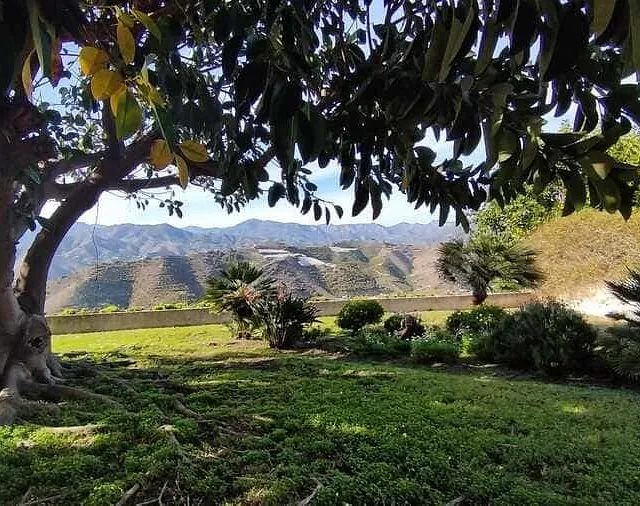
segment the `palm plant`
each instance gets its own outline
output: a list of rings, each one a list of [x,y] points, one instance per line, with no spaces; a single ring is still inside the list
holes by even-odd
[[[627,277],[619,281],[606,281],[607,286],[615,297],[632,308],[630,312],[614,313],[607,315],[617,320],[624,320],[628,325],[618,325],[610,327],[605,333],[601,340],[601,352],[608,366],[619,376],[625,377],[635,381],[640,381],[640,270],[629,268]]]
[[[624,314],[620,315],[613,315],[618,319],[626,320],[633,325],[640,326],[640,270],[628,268],[628,274],[625,279],[618,281],[606,281],[606,285],[615,297],[632,308],[633,314],[629,315]]]
[[[262,334],[271,347],[281,349],[289,348],[302,337],[304,327],[317,321],[318,310],[314,305],[309,303],[307,298],[294,296],[290,291],[280,290],[276,296],[267,297],[256,303],[256,317],[260,321]]]
[[[473,304],[478,305],[486,300],[493,283],[499,280],[523,288],[535,288],[543,278],[543,274],[538,270],[535,264],[535,252],[529,249],[493,236],[479,236],[466,243],[460,240],[449,241],[442,244],[439,251],[436,267],[441,277],[472,290]]]
[[[265,277],[263,270],[247,262],[231,263],[221,272],[220,276],[207,281],[207,288],[204,300],[212,304],[218,312],[226,311],[231,314],[236,337],[241,338],[250,336],[255,325],[255,308],[259,301],[274,294],[274,280]]]

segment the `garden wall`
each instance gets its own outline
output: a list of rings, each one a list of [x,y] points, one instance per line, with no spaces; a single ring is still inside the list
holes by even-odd
[[[148,328],[173,327],[225,323],[229,321],[227,314],[213,315],[206,309],[186,309],[180,310],[145,311],[46,317],[54,334],[64,334]],[[387,312],[409,312],[464,309],[472,306],[472,297],[465,295],[400,298],[385,298],[377,299],[383,306]],[[529,301],[535,296],[531,293],[505,293],[489,295],[486,303],[506,307],[517,307]],[[315,303],[321,316],[332,316],[338,313],[347,300],[316,301]]]

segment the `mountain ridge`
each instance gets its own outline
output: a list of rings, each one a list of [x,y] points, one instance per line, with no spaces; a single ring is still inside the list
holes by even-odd
[[[104,225],[92,225],[79,222],[74,225],[62,242],[53,260],[50,272],[51,280],[67,275],[85,267],[114,262],[128,262],[149,258],[172,256],[185,256],[193,253],[244,247],[271,245],[280,245],[294,247],[325,246],[353,242],[372,241],[400,245],[433,245],[463,234],[462,230],[449,223],[440,228],[437,223],[420,224],[402,223],[390,226],[375,224],[345,224],[311,225],[251,219],[230,227],[197,227],[189,226],[181,228],[168,224],[142,225],[136,224]],[[28,236],[18,244],[17,258],[21,259],[26,252],[32,236]]]

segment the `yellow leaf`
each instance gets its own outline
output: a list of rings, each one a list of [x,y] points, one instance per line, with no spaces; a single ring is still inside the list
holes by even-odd
[[[80,69],[83,75],[89,76],[104,68],[109,61],[109,56],[105,51],[89,46],[85,46],[80,50],[79,59]]]
[[[152,143],[150,151],[150,160],[152,164],[156,169],[161,170],[167,167],[173,160],[174,156],[171,151],[167,143],[164,139],[156,140]]]
[[[96,100],[104,100],[109,98],[113,95],[121,92],[125,89],[125,85],[120,74],[114,71],[103,69],[96,72],[91,81],[91,90],[93,95]]]
[[[23,65],[21,74],[23,87],[24,87],[25,93],[28,99],[31,100],[33,88],[31,69],[31,61],[34,50],[32,50],[27,57]]]
[[[193,141],[185,141],[180,144],[180,148],[183,153],[185,157],[194,162],[199,163],[206,162],[209,158],[207,151],[205,146],[197,142]]]
[[[152,18],[146,14],[136,9],[132,9],[131,11],[136,18],[143,24],[156,39],[161,40],[161,32],[158,26]]]
[[[176,154],[175,159],[178,170],[178,174],[181,186],[184,190],[187,187],[189,178],[189,173],[187,164],[185,160],[180,156]]]
[[[117,113],[118,102],[120,95],[121,95],[127,91],[126,89],[122,89],[109,97],[111,110],[114,115],[114,117]]]
[[[124,61],[128,64],[132,63],[134,59],[136,46],[134,38],[130,30],[122,22],[118,22],[117,29],[117,40],[119,49]]]

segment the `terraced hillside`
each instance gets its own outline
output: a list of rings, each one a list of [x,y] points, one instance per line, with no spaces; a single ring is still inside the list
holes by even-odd
[[[52,313],[67,307],[99,307],[110,304],[126,307],[148,308],[160,303],[191,301],[200,299],[204,293],[206,279],[215,276],[230,260],[249,260],[263,266],[271,276],[303,294],[324,297],[349,297],[369,295],[411,293],[434,294],[459,292],[457,288],[440,280],[433,267],[437,248],[429,246],[400,246],[369,242],[349,242],[336,246],[247,248],[151,258],[130,262],[101,263],[97,268],[85,268],[72,275],[50,281],[48,292],[47,311]]]

